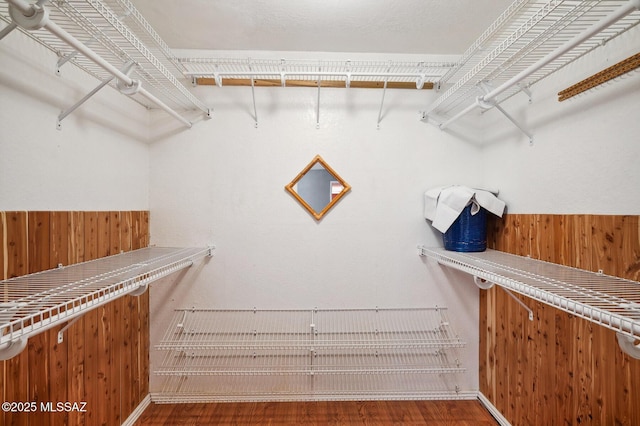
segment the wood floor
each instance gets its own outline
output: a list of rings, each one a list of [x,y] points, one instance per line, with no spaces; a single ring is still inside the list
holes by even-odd
[[[498,424],[488,411],[477,401],[399,401],[321,402],[213,403],[181,404],[151,404],[134,425],[137,426],[184,425],[290,425],[294,424],[313,425],[378,425],[481,426],[494,426]]]

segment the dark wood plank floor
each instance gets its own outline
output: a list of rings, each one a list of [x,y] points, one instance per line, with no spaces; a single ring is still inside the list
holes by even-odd
[[[494,426],[498,424],[488,411],[477,401],[461,400],[463,401],[406,401],[288,402],[244,403],[151,404],[135,424],[137,426],[184,425],[291,425],[295,424],[312,425],[374,425],[485,426]]]

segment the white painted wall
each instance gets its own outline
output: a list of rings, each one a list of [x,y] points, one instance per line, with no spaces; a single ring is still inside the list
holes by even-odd
[[[438,245],[440,238],[423,219],[423,192],[429,188],[446,183],[478,182],[482,171],[479,149],[418,120],[418,113],[436,93],[429,91],[387,90],[379,131],[376,127],[382,91],[367,89],[323,89],[320,96],[320,127],[316,129],[317,88],[256,88],[259,127],[255,129],[250,87],[199,87],[196,95],[215,108],[213,118],[177,135],[166,129],[174,126],[156,114],[152,128],[162,137],[150,145],[151,235],[153,244],[184,246],[216,244],[216,255],[208,265],[188,273],[174,282],[157,283],[152,290],[152,343],[161,337],[173,308],[290,308],[294,309],[444,306],[450,308],[454,325],[468,345],[462,359],[469,372],[461,386],[466,390],[477,388],[477,290],[470,279],[445,270],[417,255],[416,244]],[[283,188],[319,153],[353,189],[318,223]],[[152,370],[162,354],[152,353]],[[152,376],[152,390],[158,390],[158,378]]]
[[[64,120],[61,131],[55,129],[59,113],[73,104],[98,85],[99,81],[69,64],[62,67],[60,77],[54,73],[57,56],[16,30],[0,41],[0,191],[0,210],[148,210],[148,113],[143,107],[110,88],[105,88]]]
[[[593,214],[640,214],[640,168],[637,163],[640,158],[640,71],[634,72],[563,102],[556,101],[558,92],[638,52],[640,44],[640,28],[636,27],[532,87],[533,101],[529,106],[525,94],[514,96],[502,106],[534,134],[534,144],[530,146],[527,139],[498,111],[485,113],[486,125],[483,144],[484,184],[498,186],[510,212],[518,213]]]

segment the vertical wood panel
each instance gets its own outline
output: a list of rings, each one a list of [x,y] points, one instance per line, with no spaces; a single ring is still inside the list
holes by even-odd
[[[44,332],[30,338],[26,350],[29,362],[28,376],[29,390],[29,398],[25,401],[34,401],[38,403],[45,401],[50,392],[49,386],[50,368],[49,360],[50,332]],[[50,212],[29,212],[28,217],[28,273],[34,273],[49,269],[50,263]],[[32,424],[50,425],[51,415],[38,410],[34,413],[30,413],[27,417]]]
[[[48,378],[50,391],[47,400],[51,400],[51,395],[56,395],[56,401],[72,401],[69,397],[69,381],[71,369],[68,358],[68,342],[58,344],[57,333],[65,325],[60,325],[48,331],[49,341],[48,357],[49,361],[49,374]],[[70,223],[69,212],[50,212],[50,228],[49,239],[50,251],[49,268],[53,268],[59,265],[69,265],[69,236]],[[48,417],[51,425],[69,424],[69,413],[63,412],[59,413],[51,413]],[[68,330],[65,336],[65,341],[69,333]]]
[[[106,304],[96,309],[97,319],[97,340],[96,357],[97,361],[96,366],[97,388],[94,397],[94,404],[97,424],[113,424],[109,415],[112,409],[111,376],[111,371],[113,362],[112,355],[113,357],[111,338],[111,325],[109,320],[113,315],[112,304]],[[110,231],[110,212],[98,212],[97,227],[97,257],[100,258],[110,255],[111,246]]]
[[[85,367],[85,327],[86,319],[84,315],[78,319],[67,331],[65,337],[68,367],[66,372],[68,386],[67,393],[70,402],[86,402]],[[85,261],[85,214],[82,212],[68,212],[68,264],[79,263]],[[90,424],[85,419],[85,412],[69,412],[69,425],[77,425]]]
[[[122,398],[120,394],[128,392],[123,385],[121,371],[123,367],[123,359],[122,354],[126,339],[123,335],[122,329],[123,303],[125,298],[119,298],[105,306],[105,322],[108,333],[105,340],[108,350],[107,354],[109,366],[106,370],[107,378],[107,383],[108,401],[107,414],[108,424],[121,424],[121,408]],[[121,254],[122,250],[121,219],[121,213],[115,211],[109,213],[109,232],[110,246],[109,251],[111,255]]]
[[[0,279],[4,280],[8,278],[7,273],[8,273],[7,268],[7,217],[6,212],[0,210]],[[7,395],[6,382],[5,378],[7,374],[6,367],[6,361],[0,361],[0,395],[3,399],[0,402],[7,401]],[[6,416],[4,412],[0,410],[0,424],[4,425],[8,423],[5,418]],[[0,301],[5,302],[5,289],[0,287]]]
[[[513,425],[544,424],[633,425],[640,424],[640,396],[633,390],[640,381],[640,362],[623,354],[617,345],[614,332],[540,303],[521,298],[535,313],[534,323],[522,322],[523,310],[499,289],[495,287],[480,296],[480,313],[488,317],[480,321],[480,389]],[[593,271],[600,269],[605,273],[636,280],[640,277],[640,232],[638,216],[548,215],[523,215],[506,214],[503,219],[491,218],[488,225],[488,244],[490,248],[541,259]]]
[[[28,217],[27,212],[6,212],[6,246],[5,250],[7,274],[8,279],[28,273]],[[29,385],[28,381],[29,363],[28,351],[25,351],[11,359],[6,361],[6,401],[29,401]],[[25,413],[15,415],[7,415],[6,424],[15,425],[28,425],[28,417]]]
[[[84,392],[83,399],[89,408],[84,415],[84,420],[86,424],[99,424],[98,410],[102,403],[98,394],[98,383],[100,379],[98,376],[98,349],[97,345],[98,337],[99,310],[96,309],[89,312],[83,316],[84,324],[84,335],[83,339],[84,345]],[[84,238],[85,262],[99,258],[98,242],[99,224],[99,219],[98,212],[84,212]]]

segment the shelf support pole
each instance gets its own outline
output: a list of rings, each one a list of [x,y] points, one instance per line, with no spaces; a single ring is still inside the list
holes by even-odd
[[[528,137],[530,146],[531,145],[533,145],[533,135],[529,132],[521,125],[509,114],[499,105],[495,103],[494,107],[499,111],[510,121],[525,135]]]
[[[255,84],[254,77],[252,74],[250,77],[251,84],[251,88],[253,105],[254,117],[253,117],[255,122],[254,127],[257,128],[258,126],[258,118],[256,105],[255,92]],[[251,70],[251,66],[249,63],[249,70]]]
[[[94,95],[100,90],[110,83],[115,77],[112,76],[98,85],[98,86],[73,105],[67,109],[61,112],[58,117],[56,127],[57,131],[62,129],[61,122],[69,115]]]
[[[13,22],[12,22],[0,31],[0,40],[1,40],[7,35],[14,30],[17,26],[18,25]]]
[[[317,83],[317,90],[318,88],[317,95],[316,116],[316,129],[319,129],[320,125],[319,114],[320,116],[320,101],[321,81],[321,77],[319,73]],[[320,74],[321,71],[322,72],[321,66],[318,70]]]
[[[69,108],[59,114],[56,128],[61,131],[61,121],[65,118],[79,107],[94,95],[100,90],[114,80],[114,75],[101,83],[95,88],[85,96]],[[123,73],[128,74],[135,63],[132,61],[128,61],[123,67]]]
[[[377,124],[377,128],[379,131],[380,127],[380,123],[382,118],[382,111],[385,98],[386,91],[388,82],[388,77],[385,77],[384,81],[382,97],[378,115]]]
[[[503,290],[515,301],[524,309],[528,312],[528,319],[532,322],[534,319],[533,311],[510,291],[510,290],[504,287],[498,286]],[[493,287],[494,283],[474,275],[473,278],[474,282],[480,289],[487,290]]]

